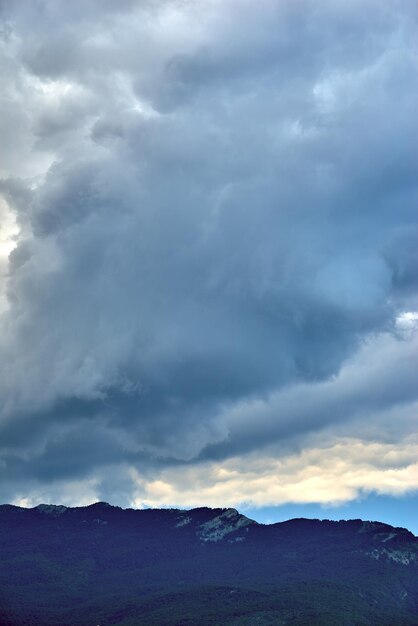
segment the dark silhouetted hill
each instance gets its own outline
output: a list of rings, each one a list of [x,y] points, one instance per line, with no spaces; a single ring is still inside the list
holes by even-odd
[[[0,625],[5,626],[79,626],[195,625],[388,626],[418,626],[418,539],[409,531],[380,523],[355,520],[340,522],[298,519],[271,525],[258,524],[232,509],[199,508],[188,511],[172,509],[124,510],[101,502],[87,507],[69,508],[47,504],[28,509],[7,505],[0,506]]]

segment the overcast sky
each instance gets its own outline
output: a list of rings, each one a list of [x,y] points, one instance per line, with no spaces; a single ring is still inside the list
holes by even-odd
[[[367,514],[367,502],[383,501],[381,518],[388,519],[400,502],[411,503],[418,493],[418,175],[418,10],[409,0],[47,0],[0,0],[0,500],[31,506],[42,501],[76,505],[101,499],[124,506],[236,506],[264,519],[310,507],[324,507],[324,517],[351,510]],[[415,524],[406,505],[404,526]]]

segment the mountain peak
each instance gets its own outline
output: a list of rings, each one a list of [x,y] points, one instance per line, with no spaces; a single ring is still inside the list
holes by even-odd
[[[46,515],[58,516],[63,514],[67,509],[67,507],[63,505],[45,504],[40,504],[34,508],[40,513]]]
[[[112,505],[105,501],[98,501],[94,503],[93,503],[90,505],[88,505],[88,508],[92,508],[92,507],[96,508],[109,509],[119,509],[121,508],[113,505]]]
[[[228,508],[208,521],[200,525],[200,529],[198,533],[202,541],[207,542],[218,542],[228,535],[240,531],[253,524],[257,523],[241,514],[235,508]],[[245,539],[245,534],[241,534],[234,537],[235,541]]]

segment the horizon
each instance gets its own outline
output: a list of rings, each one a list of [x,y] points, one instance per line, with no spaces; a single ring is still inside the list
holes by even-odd
[[[418,533],[415,533],[413,528],[402,526],[401,524],[393,523],[376,518],[370,517],[340,517],[337,513],[330,516],[325,516],[325,510],[323,516],[303,515],[296,515],[297,509],[295,508],[295,516],[284,517],[276,513],[281,518],[273,520],[270,514],[264,509],[258,511],[249,510],[244,507],[228,507],[219,505],[215,507],[204,506],[192,507],[181,507],[169,505],[165,505],[158,507],[147,506],[146,504],[140,507],[121,506],[105,501],[97,501],[86,504],[69,506],[58,503],[44,502],[28,506],[0,502],[0,506],[11,506],[28,510],[31,510],[42,507],[49,507],[71,509],[75,509],[88,508],[97,505],[105,505],[111,508],[115,508],[124,510],[146,511],[144,510],[162,511],[166,510],[191,511],[202,509],[213,510],[234,510],[241,515],[260,525],[270,525],[279,524],[295,520],[320,521],[330,521],[334,522],[347,521],[352,521],[375,522],[390,526],[394,528],[399,528],[410,531],[418,539]]]
[[[409,0],[299,0],[136,0],[8,1],[0,2],[0,469],[0,500],[18,505],[61,500],[65,506],[96,500],[123,506],[234,507],[271,522],[299,511],[318,516],[371,518],[418,533],[418,213],[418,151],[417,10]]]

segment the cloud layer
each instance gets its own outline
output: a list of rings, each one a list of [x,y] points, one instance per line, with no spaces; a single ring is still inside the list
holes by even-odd
[[[205,464],[239,463],[242,473],[254,454],[267,459],[266,446],[274,444],[276,459],[311,447],[319,433],[346,441],[363,438],[358,445],[405,445],[414,430],[415,402],[417,279],[417,80],[416,12],[410,2],[299,2],[264,0],[165,2],[38,1],[1,2],[0,65],[5,96],[0,103],[1,181],[0,284],[3,292],[0,328],[0,463],[7,481],[4,498],[18,497],[84,481],[134,501],[138,475],[149,481],[169,470],[197,476]]]

